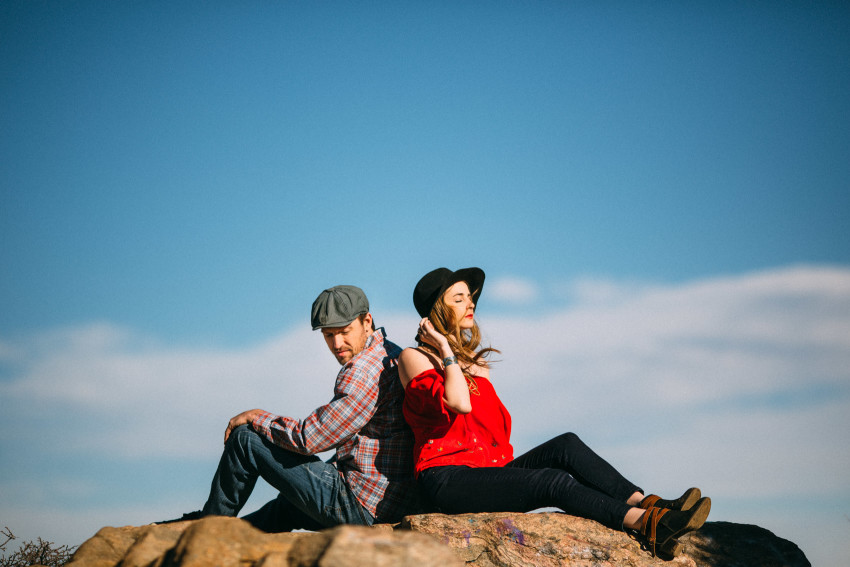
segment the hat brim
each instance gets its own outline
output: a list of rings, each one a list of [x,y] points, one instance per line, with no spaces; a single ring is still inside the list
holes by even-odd
[[[462,281],[466,282],[470,289],[472,295],[473,303],[477,303],[482,291],[485,275],[482,269],[476,267],[472,267],[456,271],[452,282],[447,285],[440,293],[441,295],[450,287],[456,283]]]
[[[461,281],[466,282],[472,294],[473,303],[477,304],[482,291],[485,278],[484,271],[476,267],[469,267],[452,272],[446,268],[439,268],[422,277],[414,290],[414,304],[420,316],[427,317],[438,299],[453,285]]]

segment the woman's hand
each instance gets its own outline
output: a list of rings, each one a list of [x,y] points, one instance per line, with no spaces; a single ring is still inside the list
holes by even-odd
[[[436,330],[428,317],[420,319],[418,336],[421,341],[434,347],[441,353],[443,357],[451,356],[452,352],[447,338]]]
[[[444,367],[444,402],[451,411],[460,414],[466,414],[472,412],[469,390],[466,380],[459,365],[455,362]],[[447,338],[436,330],[428,318],[423,318],[419,325],[420,330],[418,335],[420,340],[438,349],[441,358],[445,359],[454,355]]]

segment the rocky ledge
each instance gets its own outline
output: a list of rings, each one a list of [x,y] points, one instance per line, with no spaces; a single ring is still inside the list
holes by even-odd
[[[430,514],[407,517],[401,524],[366,527],[342,526],[320,532],[266,534],[235,518],[212,517],[190,522],[136,527],[104,528],[78,548],[68,566],[73,567],[191,567],[201,566],[312,567],[380,567],[527,566],[532,567],[563,566],[588,567],[621,566],[638,567],[659,565],[697,567],[811,567],[798,546],[757,526],[720,522],[708,522],[699,530],[682,537],[683,554],[669,561],[653,557],[627,534],[610,530],[593,521],[553,512],[526,514],[504,513],[454,515]]]

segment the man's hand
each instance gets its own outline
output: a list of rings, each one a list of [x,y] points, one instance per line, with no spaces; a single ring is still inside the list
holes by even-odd
[[[230,420],[224,435],[224,442],[226,443],[232,431],[241,424],[250,424],[265,410],[257,409],[253,409],[241,413]]]

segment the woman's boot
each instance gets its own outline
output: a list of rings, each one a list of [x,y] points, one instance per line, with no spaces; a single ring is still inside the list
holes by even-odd
[[[688,510],[695,505],[701,496],[701,492],[699,488],[689,488],[680,497],[675,500],[665,500],[654,494],[651,494],[644,497],[638,506],[643,509],[648,509],[652,507],[683,511]]]
[[[645,547],[655,557],[659,550],[666,555],[677,555],[680,550],[676,539],[686,533],[700,528],[704,523],[709,515],[711,503],[709,498],[701,498],[687,510],[683,511],[666,508],[651,507],[646,510],[642,517],[640,527],[637,531],[644,540]]]

